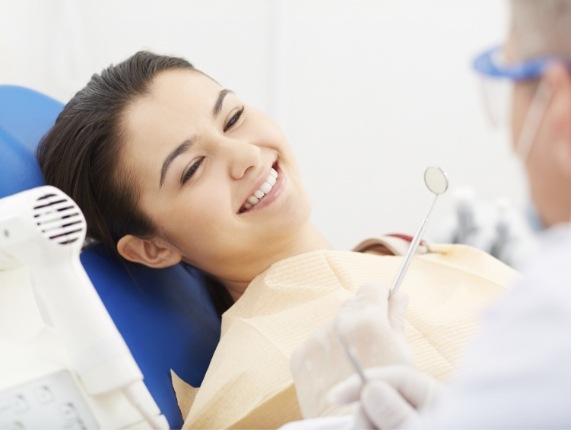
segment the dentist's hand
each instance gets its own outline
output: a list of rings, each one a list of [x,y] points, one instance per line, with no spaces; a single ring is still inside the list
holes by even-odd
[[[418,418],[418,411],[431,403],[436,396],[441,384],[431,377],[421,373],[409,366],[394,365],[385,367],[366,369],[367,383],[363,386],[361,380],[355,375],[335,386],[327,395],[329,401],[335,405],[345,405],[360,402],[359,407],[354,414],[354,429],[396,429],[402,427],[405,423],[412,426]]]
[[[363,367],[372,367],[396,364],[412,364],[412,356],[404,335],[404,317],[408,301],[406,296],[400,292],[389,298],[389,288],[378,285],[365,285],[358,290],[355,295],[343,305],[335,318],[327,325],[318,331],[294,351],[290,364],[302,413],[305,418],[337,414],[348,405],[331,404],[326,395],[329,389],[355,372],[339,339],[339,333],[346,339]]]

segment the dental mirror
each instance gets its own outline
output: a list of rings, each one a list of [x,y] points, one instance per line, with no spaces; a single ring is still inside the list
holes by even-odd
[[[424,177],[425,183],[429,190],[433,193],[437,195],[442,194],[447,191],[448,187],[448,182],[447,177],[445,173],[441,168],[437,167],[428,167],[425,171]]]
[[[425,171],[424,176],[424,180],[427,187],[434,195],[434,198],[426,216],[425,216],[414,237],[398,272],[390,292],[391,295],[397,292],[412,260],[425,229],[433,208],[439,195],[447,191],[448,187],[448,180],[444,171],[439,167],[428,167]]]
[[[421,239],[433,208],[439,195],[447,191],[448,187],[448,180],[444,171],[438,167],[429,167],[425,170],[424,179],[427,188],[434,194],[434,198],[428,212],[417,231],[405,256],[390,291],[390,295],[396,293],[407,271],[413,256]],[[363,366],[360,363],[355,352],[336,325],[337,334],[348,358],[353,367],[359,376],[363,385],[367,382]]]

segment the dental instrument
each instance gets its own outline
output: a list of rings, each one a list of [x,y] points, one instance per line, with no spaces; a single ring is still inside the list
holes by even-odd
[[[350,345],[345,337],[339,329],[338,325],[336,323],[335,327],[338,337],[347,356],[353,367],[359,376],[363,385],[367,382],[367,379],[363,367],[358,359],[354,348]]]
[[[439,167],[428,167],[425,171],[424,176],[424,180],[427,187],[434,195],[434,198],[430,207],[426,215],[418,229],[410,245],[406,255],[398,271],[393,284],[390,290],[390,295],[395,294],[398,290],[402,282],[422,237],[432,211],[439,195],[447,191],[448,187],[448,180],[444,171]]]
[[[427,214],[418,229],[412,241],[405,257],[400,267],[392,287],[389,292],[390,295],[396,293],[407,271],[413,256],[419,244],[437,199],[439,195],[445,193],[448,188],[448,180],[444,171],[439,167],[429,167],[425,170],[424,177],[425,183],[428,189],[435,195]],[[359,376],[363,385],[367,382],[364,370],[354,350],[346,339],[337,325],[335,325],[336,332],[346,354],[353,367]]]

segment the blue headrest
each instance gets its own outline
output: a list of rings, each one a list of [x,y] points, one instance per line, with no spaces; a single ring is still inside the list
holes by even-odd
[[[14,194],[29,189],[44,185],[44,181],[39,167],[36,161],[34,154],[8,133],[4,129],[0,127],[0,198]]]
[[[181,428],[183,422],[171,381],[171,368],[181,378],[194,386],[200,386],[220,337],[220,319],[213,305],[206,287],[207,281],[202,273],[180,264],[167,269],[158,270],[135,264],[122,262],[99,245],[82,252],[81,260],[88,274],[116,325],[128,345],[144,376],[144,382],[172,428]]]
[[[40,139],[53,124],[57,116],[63,107],[62,103],[50,97],[33,90],[19,86],[7,85],[0,85],[0,128],[9,133],[14,139],[22,144],[26,148],[33,153]]]
[[[63,105],[59,102],[49,97],[29,89],[16,86],[0,85],[0,197],[6,196],[45,184],[35,157],[35,149],[41,137],[53,124]]]
[[[171,382],[170,369],[174,370],[182,379],[195,386],[200,385],[220,336],[220,319],[208,291],[208,281],[202,273],[181,264],[167,269],[155,270],[122,261],[98,245],[82,252],[81,260],[93,284],[130,349],[144,376],[144,382],[172,428],[181,428],[183,423]],[[35,91],[21,87],[0,85],[0,198],[45,184],[35,157],[35,149],[41,137],[53,124],[63,105],[59,102]]]

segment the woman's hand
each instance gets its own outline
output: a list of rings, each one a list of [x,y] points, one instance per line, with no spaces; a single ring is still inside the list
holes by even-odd
[[[363,285],[354,296],[344,304],[335,318],[296,349],[291,358],[291,368],[301,409],[305,418],[341,413],[340,405],[328,398],[327,393],[334,385],[355,373],[339,338],[342,335],[363,367],[376,367],[397,364],[412,364],[412,356],[404,335],[404,317],[408,300],[401,292],[389,297],[389,288],[378,285]]]

